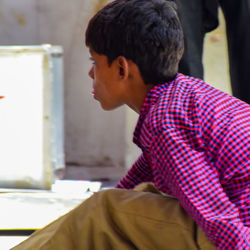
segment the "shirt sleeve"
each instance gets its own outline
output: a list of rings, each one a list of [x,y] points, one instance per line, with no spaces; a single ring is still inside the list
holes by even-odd
[[[137,184],[139,184],[143,182],[147,182],[152,180],[152,172],[144,153],[142,153],[135,163],[134,163],[132,167],[127,173],[125,177],[120,180],[116,187],[119,188],[130,189],[134,188]]]
[[[164,168],[169,170],[166,172],[172,176],[167,178],[172,182],[165,185],[169,185],[173,194],[180,202],[183,207],[199,226],[201,226],[206,234],[212,241],[218,249],[249,249],[250,229],[240,220],[239,210],[234,203],[231,202],[221,183],[220,175],[215,166],[215,163],[209,161],[206,155],[206,151],[202,149],[190,144],[190,134],[183,130],[170,129],[164,131],[155,140],[153,148],[154,152],[153,164],[157,165],[157,168],[161,169],[162,175],[166,174]],[[232,154],[236,153],[233,159],[227,159],[232,162],[239,157],[239,154],[237,145],[238,141],[235,141],[231,146]],[[247,180],[244,176],[242,180],[245,185],[245,189],[247,189]],[[222,154],[217,156],[224,158],[231,156],[223,156]],[[247,163],[245,158],[245,164],[250,164],[250,162]],[[238,175],[242,174],[239,170]],[[238,160],[237,164],[241,164]],[[233,144],[236,147],[233,149]]]

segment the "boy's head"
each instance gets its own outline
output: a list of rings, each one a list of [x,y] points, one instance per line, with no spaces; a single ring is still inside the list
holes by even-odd
[[[175,77],[178,70],[178,65],[182,55],[184,46],[182,28],[176,13],[176,9],[174,3],[166,0],[116,0],[108,4],[93,16],[88,25],[86,33],[86,45],[99,54],[107,56],[110,65],[118,56],[123,56],[127,59],[133,61],[138,67],[145,84],[159,84],[171,80]]]

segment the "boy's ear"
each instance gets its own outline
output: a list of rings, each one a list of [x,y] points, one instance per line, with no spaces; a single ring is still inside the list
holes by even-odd
[[[120,79],[126,79],[128,77],[129,71],[129,67],[127,59],[123,56],[119,56],[117,59],[119,70],[119,75]]]

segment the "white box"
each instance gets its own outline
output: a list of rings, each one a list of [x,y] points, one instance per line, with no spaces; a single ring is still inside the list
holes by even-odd
[[[62,56],[63,52],[61,46],[42,45],[37,46],[0,46],[0,95],[5,97],[0,100],[0,187],[17,188],[33,188],[50,189],[53,182],[54,175],[54,171],[65,167],[64,161],[63,96],[63,61]]]

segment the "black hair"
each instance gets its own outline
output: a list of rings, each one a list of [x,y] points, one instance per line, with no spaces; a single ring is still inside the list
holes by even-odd
[[[178,65],[184,50],[183,34],[181,25],[176,12],[176,5],[172,2],[165,0],[115,0],[105,6],[100,10],[90,19],[85,36],[86,45],[92,49],[97,53],[107,56],[110,65],[118,56],[123,56],[127,59],[132,61],[137,64],[145,84],[160,84],[172,80],[176,76],[178,69]]]

